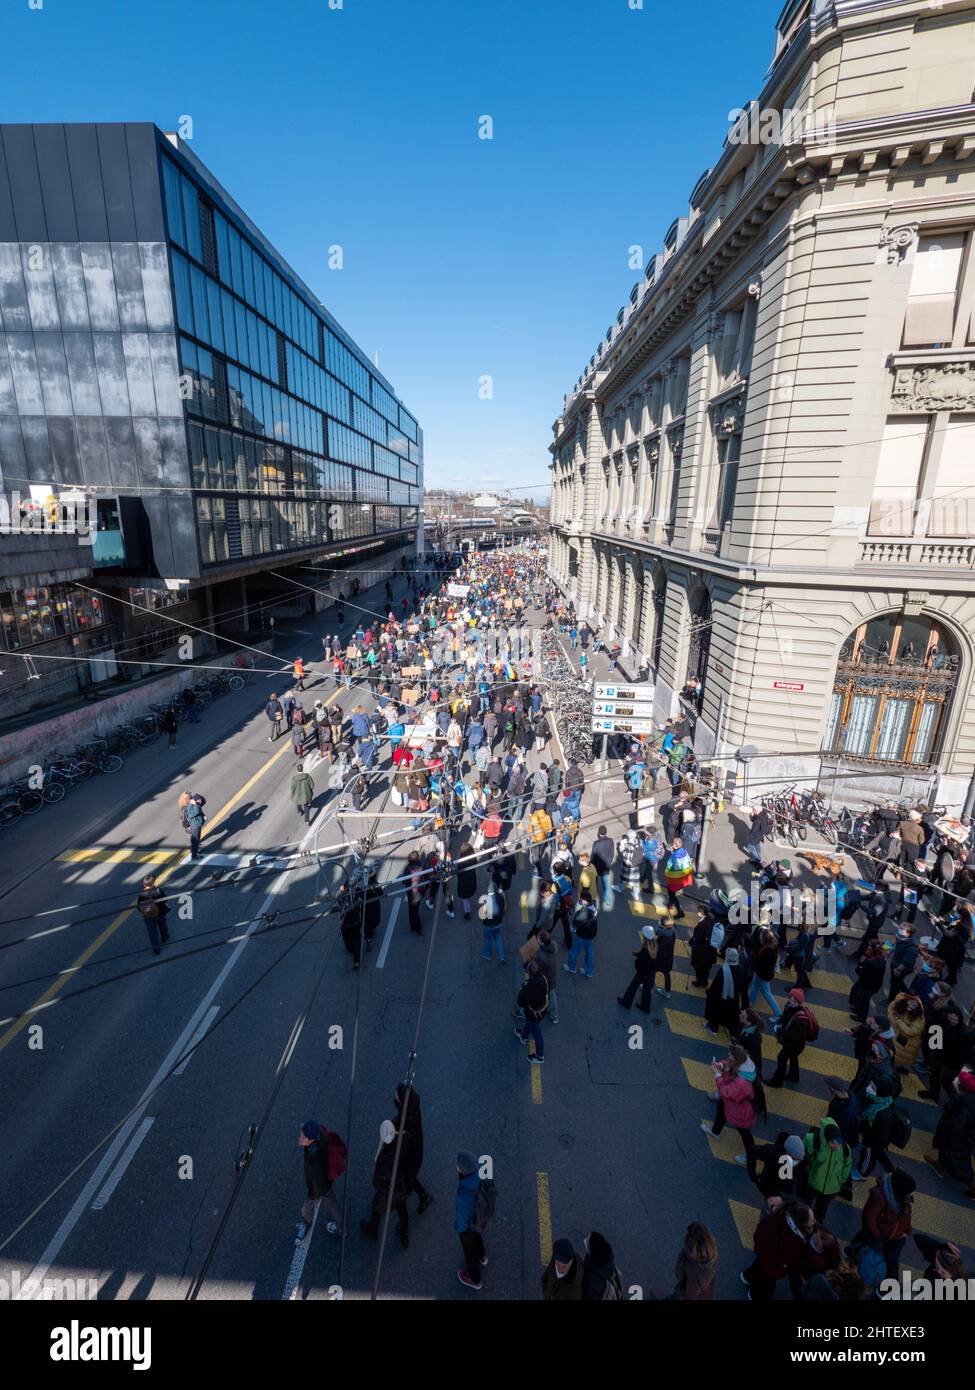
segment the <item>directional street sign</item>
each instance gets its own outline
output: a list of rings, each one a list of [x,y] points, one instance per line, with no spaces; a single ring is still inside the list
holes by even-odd
[[[594,697],[595,701],[606,700],[620,700],[630,702],[638,700],[653,701],[655,686],[649,681],[639,683],[594,683]]]
[[[626,701],[620,700],[597,700],[593,703],[593,716],[635,717],[648,719],[652,717],[653,707],[653,700]]]
[[[592,733],[597,734],[624,733],[636,735],[652,734],[655,726],[650,718],[638,718],[626,719],[611,717],[600,717],[594,716],[592,720]]]

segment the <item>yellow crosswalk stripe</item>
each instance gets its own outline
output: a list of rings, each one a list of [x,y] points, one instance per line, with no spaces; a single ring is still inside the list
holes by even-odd
[[[803,1071],[825,1076],[837,1075],[852,1080],[855,1068],[855,1060],[852,1056],[824,1049],[817,1043],[808,1045],[799,1060],[801,1076]],[[728,1044],[727,1037],[723,1032],[716,1038],[707,1032],[702,1019],[674,1010],[666,1009],[665,1013],[670,1030],[679,1036],[698,1039],[723,1051]],[[918,1097],[922,1082],[914,1073],[901,1077],[904,1098],[929,1106],[935,1103]],[[764,1059],[776,1061],[779,1049],[777,1042],[771,1036],[762,1036],[762,1054]]]
[[[520,904],[523,924],[527,925],[529,921],[528,894],[523,891],[520,896]]]
[[[184,851],[184,846],[177,849],[154,850],[89,848],[70,851],[56,856],[59,862],[71,863],[94,862],[119,863],[124,862],[153,863],[160,864],[169,862],[175,855],[181,855]]]
[[[541,1070],[539,1065],[529,1063],[531,1096],[533,1104],[541,1104],[543,1100]],[[528,1042],[528,1053],[531,1057],[536,1055],[536,1048],[534,1039],[530,1038]]]
[[[552,1228],[550,1204],[549,1181],[548,1174],[544,1172],[537,1172],[536,1177],[537,1198],[538,1212],[540,1261],[542,1265],[547,1267],[552,1257]]]

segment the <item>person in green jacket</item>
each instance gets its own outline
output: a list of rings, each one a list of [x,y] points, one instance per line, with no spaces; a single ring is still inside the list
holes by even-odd
[[[823,1222],[833,1198],[842,1193],[851,1194],[852,1151],[844,1141],[837,1122],[827,1115],[820,1122],[818,1129],[809,1131],[805,1138],[805,1149],[809,1162],[808,1184],[814,1213],[818,1221]]]
[[[310,775],[303,770],[303,765],[299,763],[292,779],[291,788],[291,798],[296,807],[298,814],[304,818],[305,822],[309,823],[310,808],[314,798],[314,782]]]

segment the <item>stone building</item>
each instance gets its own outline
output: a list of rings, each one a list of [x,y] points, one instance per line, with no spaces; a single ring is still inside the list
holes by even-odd
[[[655,678],[658,715],[671,715],[692,675],[704,686],[695,743],[735,771],[738,748],[757,749],[748,771],[750,789],[835,775],[852,797],[901,793],[963,804],[975,753],[975,0],[792,0],[778,19],[775,56],[758,99],[733,121],[713,168],[706,171],[564,403],[552,440],[551,569],[562,587],[621,650],[622,667],[633,675],[643,656]]]

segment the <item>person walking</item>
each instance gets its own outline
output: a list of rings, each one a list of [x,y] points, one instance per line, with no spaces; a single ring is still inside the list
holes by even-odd
[[[709,1301],[714,1299],[718,1253],[718,1244],[708,1227],[699,1221],[692,1221],[688,1226],[675,1264],[675,1288],[669,1299],[676,1301]]]
[[[200,719],[197,700],[196,693],[193,687],[186,687],[182,692],[182,698],[187,714],[190,723],[199,723]]]
[[[459,1237],[465,1263],[457,1271],[457,1277],[464,1286],[480,1292],[482,1286],[482,1268],[488,1265],[488,1256],[485,1248],[482,1231],[478,1224],[478,1193],[481,1185],[477,1170],[477,1160],[474,1154],[467,1151],[461,1151],[456,1158],[456,1169],[458,1181],[455,1203],[455,1229]]]
[[[584,1260],[582,1291],[582,1301],[620,1301],[624,1298],[622,1278],[615,1264],[612,1246],[602,1234],[592,1230],[586,1238],[586,1252]]]
[[[160,954],[161,944],[167,944],[169,937],[166,920],[170,909],[163,890],[157,885],[155,875],[148,875],[143,879],[142,890],[137,899],[137,907],[145,922],[150,944],[154,954]]]
[[[662,920],[656,929],[657,951],[654,974],[654,985],[656,975],[660,974],[663,979],[663,985],[658,991],[665,998],[670,998],[673,964],[676,945],[676,931],[672,915]]]
[[[333,1190],[334,1182],[345,1171],[347,1152],[346,1146],[341,1137],[315,1120],[308,1120],[301,1127],[297,1142],[302,1151],[306,1199],[302,1206],[294,1245],[300,1245],[309,1233],[319,1204],[323,1205],[329,1216],[326,1226],[328,1234],[342,1235],[342,1212]]]
[[[771,814],[763,806],[753,806],[751,810],[751,821],[744,849],[745,855],[761,868],[762,861],[762,843],[772,834],[773,824]]]
[[[706,907],[699,908],[698,919],[692,931],[690,945],[690,958],[693,971],[692,986],[703,989],[707,987],[710,971],[718,957],[717,947],[712,942],[719,925]],[[723,940],[724,928],[720,926],[720,934]]]
[[[860,1119],[860,1132],[863,1143],[856,1165],[852,1170],[851,1177],[852,1182],[866,1181],[878,1161],[886,1172],[892,1172],[895,1166],[887,1151],[893,1136],[895,1121],[894,1105],[895,1083],[891,1078],[880,1075],[867,1084],[862,1097],[864,1106]]]
[[[894,946],[889,958],[890,968],[888,1004],[903,990],[907,978],[914,973],[919,955],[919,948],[915,938],[915,927],[911,924],[903,924],[898,927]]]
[[[613,910],[614,898],[614,889],[612,883],[612,868],[615,852],[614,843],[608,835],[606,826],[602,825],[598,827],[597,838],[590,849],[590,861],[598,876],[602,895],[602,911],[607,912]]]
[[[306,824],[309,824],[311,807],[314,799],[314,781],[308,772],[304,770],[303,764],[299,762],[296,767],[291,783],[291,799],[299,816],[301,816]]]
[[[775,1029],[780,1048],[775,1072],[766,1084],[774,1088],[781,1088],[787,1079],[795,1084],[800,1080],[799,1059],[813,1031],[818,1033],[818,1029],[813,1027],[812,1016],[806,1005],[804,992],[798,987],[789,992],[787,1002]]]
[[[577,1255],[572,1243],[567,1239],[563,1238],[554,1242],[552,1249],[552,1257],[541,1278],[542,1296],[544,1301],[581,1301],[584,1271],[583,1260]]]
[[[271,729],[268,741],[274,742],[284,726],[284,708],[276,693],[271,693],[265,706],[265,714],[269,722]]]
[[[401,1158],[410,1180],[409,1192],[417,1195],[419,1200],[418,1211],[422,1215],[434,1201],[433,1197],[419,1181],[419,1174],[423,1160],[423,1137],[421,1103],[418,1093],[405,1081],[397,1085],[394,1096],[395,1104],[394,1125],[405,1130]]]
[[[544,930],[538,933],[539,947],[534,959],[545,979],[548,991],[548,1005],[547,1016],[553,1025],[558,1024],[558,1014],[557,975],[559,963],[558,958],[559,953],[557,942],[550,931]]]
[[[856,979],[850,991],[849,998],[850,1016],[862,1024],[866,1022],[873,997],[882,988],[886,967],[886,959],[882,944],[877,938],[868,943],[867,949],[856,965]]]
[[[641,929],[641,945],[634,954],[634,974],[623,996],[617,996],[617,1002],[627,1010],[631,1009],[638,988],[641,994],[641,999],[637,1007],[647,1015],[651,1011],[653,987],[658,946],[654,927],[648,924]]]
[[[747,981],[744,969],[740,962],[738,950],[730,947],[725,954],[724,964],[716,971],[707,988],[704,1007],[705,1028],[714,1035],[723,1027],[732,1036],[737,1035],[740,1011],[747,1007]]]
[[[810,1244],[816,1225],[812,1210],[803,1201],[786,1201],[776,1206],[758,1222],[754,1236],[755,1260],[739,1277],[749,1290],[748,1299],[754,1301],[772,1301],[777,1282],[786,1276],[797,1285],[806,1268]]]
[[[752,1132],[758,1120],[758,1114],[754,1103],[756,1072],[754,1064],[743,1047],[733,1044],[727,1057],[719,1062],[711,1062],[716,1089],[712,1095],[717,1101],[715,1121],[701,1120],[700,1127],[709,1136],[717,1138],[727,1123],[736,1129],[742,1142],[750,1177],[754,1178],[751,1162],[755,1144]]]
[[[598,929],[598,913],[590,892],[584,888],[580,893],[578,903],[573,912],[571,924],[572,942],[563,970],[571,974],[583,973],[586,979],[593,979],[593,945]],[[580,955],[583,959],[583,968],[581,973],[578,968]]]
[[[973,1176],[973,1155],[975,1151],[975,1074],[969,1065],[958,1073],[956,1084],[957,1092],[945,1106],[933,1137],[933,1150],[924,1152],[924,1159],[940,1178],[949,1178],[964,1185],[966,1197],[975,1199],[975,1180]]]
[[[203,808],[206,799],[194,794],[189,796],[185,804],[181,808],[181,815],[185,831],[189,835],[190,859],[198,859],[200,842],[206,818]]]
[[[914,1179],[904,1171],[896,1168],[876,1180],[863,1209],[861,1229],[853,1243],[854,1249],[869,1246],[880,1254],[885,1262],[887,1278],[897,1279],[901,1253],[908,1237],[912,1233],[913,1197],[917,1185]]]
[[[298,691],[305,691],[304,681],[306,673],[304,663],[302,658],[297,658],[293,664],[293,676],[295,687]]]
[[[406,897],[410,930],[417,935],[422,935],[422,920],[420,910],[425,894],[427,881],[419,851],[413,849],[408,856],[405,876],[407,881]]]
[[[168,734],[168,747],[171,749],[176,746],[176,739],[178,724],[174,707],[170,703],[164,710],[161,721],[163,730]]]
[[[680,837],[675,837],[672,842],[671,849],[664,865],[664,875],[668,892],[668,906],[674,910],[675,921],[683,918],[684,914],[678,895],[680,891],[692,885],[694,880],[693,865]]]
[[[526,966],[527,977],[517,997],[517,1006],[524,1011],[524,1024],[522,1028],[515,1027],[515,1033],[522,1045],[527,1045],[529,1036],[533,1038],[535,1045],[535,1053],[529,1057],[529,1062],[540,1065],[544,1063],[544,1041],[541,1027],[541,1023],[548,1009],[548,986],[545,976],[536,960],[532,958]]]
[[[474,848],[470,840],[464,840],[457,849],[456,890],[463,910],[464,920],[471,921],[473,903],[477,895],[477,871]],[[453,897],[448,896],[445,908],[448,917],[454,918]]]
[[[836,1196],[852,1197],[851,1177],[852,1171],[852,1153],[850,1145],[846,1142],[837,1122],[828,1114],[820,1120],[818,1127],[809,1131],[805,1136],[804,1145],[809,1166],[807,1180],[815,1218],[824,1223],[830,1205]]]
[[[493,881],[487,892],[480,900],[478,913],[483,929],[483,942],[481,954],[483,959],[490,961],[496,949],[499,963],[505,963],[504,945],[501,934],[501,929],[506,913],[506,895],[497,882]]]
[[[783,1011],[773,993],[772,984],[778,962],[778,944],[775,934],[767,928],[761,926],[755,935],[754,944],[751,954],[751,960],[754,972],[748,996],[749,1004],[755,1004],[759,994],[768,1002],[774,1019],[778,1018]]]
[[[360,1221],[360,1231],[370,1237],[375,1239],[387,1208],[391,1200],[391,1211],[396,1213],[400,1243],[405,1250],[409,1245],[408,1231],[409,1223],[406,1199],[412,1189],[412,1181],[403,1161],[396,1165],[397,1130],[392,1121],[387,1119],[380,1125],[380,1140],[374,1164],[373,1179],[374,1195],[370,1217]]]

